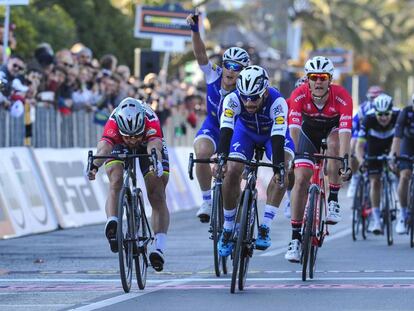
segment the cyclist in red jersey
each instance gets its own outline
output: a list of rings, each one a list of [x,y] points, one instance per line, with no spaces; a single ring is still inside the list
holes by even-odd
[[[349,155],[352,123],[352,99],[348,92],[342,86],[331,84],[334,68],[332,61],[325,57],[317,56],[307,61],[305,65],[305,73],[308,78],[308,82],[295,89],[288,100],[289,110],[289,129],[298,154],[309,153],[319,153],[322,139],[327,138],[327,155],[343,157]],[[292,240],[289,245],[285,258],[292,262],[299,262],[301,254],[301,230],[305,206],[307,199],[307,193],[312,175],[312,168],[313,162],[311,158],[306,156],[295,156],[295,181],[292,193],[291,210]],[[329,181],[328,213],[326,218],[327,224],[335,224],[341,220],[340,209],[338,202],[338,192],[341,186],[341,182],[350,179],[351,171],[338,173],[341,167],[339,162],[331,160],[327,164]]]
[[[157,167],[153,168],[149,159],[140,158],[139,162],[141,171],[144,177],[148,198],[152,208],[152,225],[155,235],[155,250],[150,253],[150,261],[155,270],[162,271],[164,263],[164,253],[166,242],[166,235],[169,224],[169,212],[167,207],[165,190],[168,182],[169,172],[168,152],[164,141],[159,120],[155,113],[145,102],[132,98],[125,98],[112,113],[104,128],[104,132],[97,146],[97,156],[125,153],[129,150],[141,154],[146,153],[150,154],[152,149],[155,148],[158,160]],[[110,184],[109,194],[106,203],[107,222],[105,228],[105,234],[109,241],[115,237],[117,228],[117,203],[123,180],[123,162],[118,160],[107,160],[95,159],[88,173],[89,180],[94,180],[99,167],[104,163]],[[117,252],[117,245],[110,244],[112,252]]]

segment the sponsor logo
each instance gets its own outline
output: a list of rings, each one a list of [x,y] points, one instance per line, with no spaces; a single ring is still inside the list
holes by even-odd
[[[350,120],[352,119],[352,117],[348,115],[342,115],[340,118],[341,121]]]
[[[348,123],[349,122],[340,122],[340,127],[346,127]]]
[[[311,105],[309,102],[306,106],[307,111],[308,110],[311,110]]]
[[[226,120],[221,123],[228,124],[233,124],[233,122],[232,121],[228,121]]]
[[[240,144],[241,143],[237,142],[233,144],[233,147],[236,152],[237,150],[240,146]]]
[[[212,64],[212,70],[216,71],[217,69],[217,65],[216,64]]]
[[[157,133],[156,129],[150,128],[149,128],[146,134],[148,136],[149,136],[153,135]]]
[[[231,99],[230,101],[229,99],[229,102],[227,106],[232,109],[236,109],[234,108],[238,107],[238,105],[235,101]]]
[[[345,101],[341,98],[338,96],[335,97],[335,98],[338,102],[344,106],[346,106],[347,105]]]
[[[279,105],[274,108],[274,113],[275,115],[283,113],[283,109],[282,105]]]
[[[298,118],[293,118],[291,119],[293,123],[300,123],[300,119]]]
[[[297,102],[306,96],[305,94],[302,94],[298,96],[293,100],[296,102]]]
[[[301,115],[301,113],[296,111],[291,110],[293,111],[290,112],[290,116],[295,116],[300,117]]]
[[[285,118],[283,116],[279,116],[275,118],[275,124],[280,124],[278,125],[283,124],[285,123]]]
[[[234,111],[230,109],[225,109],[224,114],[225,117],[232,118],[234,115]]]
[[[109,129],[106,134],[108,135],[106,136],[115,137],[117,134],[114,129]]]

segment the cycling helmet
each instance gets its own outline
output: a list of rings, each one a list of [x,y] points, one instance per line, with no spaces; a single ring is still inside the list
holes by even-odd
[[[231,47],[224,52],[223,57],[223,62],[226,61],[233,61],[239,63],[244,66],[248,66],[250,62],[250,58],[248,54],[244,49],[237,47]]]
[[[308,75],[314,73],[326,73],[330,75],[332,78],[334,71],[334,67],[332,62],[329,58],[321,56],[316,56],[307,61],[304,68],[305,74]]]
[[[382,88],[380,86],[374,85],[370,87],[369,86],[366,96],[369,100],[373,100],[374,99],[379,95],[384,92]]]
[[[376,112],[386,112],[392,110],[393,102],[393,101],[392,97],[386,94],[379,94],[374,100],[373,105]]]
[[[266,70],[259,66],[253,65],[254,66],[249,66],[243,69],[240,73],[237,79],[236,87],[240,94],[247,96],[258,95],[262,95],[265,91],[269,84],[269,78]]]
[[[308,80],[307,76],[303,76],[301,77],[295,82],[295,86],[294,87],[296,88],[308,82]]]
[[[145,111],[144,105],[145,105],[142,101],[129,97],[122,101],[117,108],[117,112],[115,115],[115,120],[118,126],[119,130],[122,135],[127,136],[139,135],[143,133],[145,128]]]

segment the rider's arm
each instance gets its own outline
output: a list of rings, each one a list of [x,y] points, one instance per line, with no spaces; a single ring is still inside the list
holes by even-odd
[[[98,143],[97,147],[97,151],[96,156],[106,156],[111,154],[113,147],[113,145],[104,140],[100,140]],[[95,159],[93,162],[93,164],[99,168],[106,160],[107,159]]]
[[[395,129],[394,137],[392,143],[390,154],[392,157],[394,154],[398,156],[400,155],[401,139],[403,138],[405,121],[406,121],[407,112],[407,108],[406,106],[399,114],[398,118],[396,122]]]
[[[358,135],[356,147],[356,156],[358,160],[359,163],[362,164],[364,159],[365,153],[365,147],[367,135],[367,128],[366,130],[367,124],[367,117],[364,117],[363,121],[362,121]]]
[[[284,151],[285,137],[287,129],[287,122],[288,106],[286,102],[282,97],[278,97],[273,103],[270,109],[270,116],[273,121],[273,125],[271,131],[272,157],[272,161],[274,165],[278,165],[284,162]]]
[[[300,87],[292,92],[291,96],[287,100],[289,110],[288,114],[290,135],[294,142],[295,146],[298,146],[299,136],[302,123],[302,104],[301,99],[303,96],[303,92],[299,92],[304,88]]]
[[[157,137],[148,141],[147,148],[147,153],[150,154],[151,154],[152,149],[155,148],[157,156],[157,161],[161,161],[162,159],[162,152],[163,146],[162,139]]]
[[[200,33],[199,31],[195,31],[191,30],[192,38],[192,43],[194,55],[197,61],[200,66],[208,64],[208,58],[203,40],[202,41]],[[187,18],[187,23],[191,25],[194,25],[194,19],[193,21],[194,14],[190,14]]]
[[[341,102],[339,104],[340,109],[339,110],[340,115],[339,124],[339,142],[340,146],[339,155],[340,157],[344,157],[345,155],[349,155],[350,151],[350,142],[352,133],[352,114],[353,106],[352,97],[345,91],[340,94],[341,98]]]
[[[220,134],[218,147],[217,154],[223,154],[228,155],[229,153],[231,140],[233,134],[236,116],[241,113],[241,108],[239,100],[235,93],[231,93],[225,97],[223,101],[223,108],[222,113],[220,119]]]

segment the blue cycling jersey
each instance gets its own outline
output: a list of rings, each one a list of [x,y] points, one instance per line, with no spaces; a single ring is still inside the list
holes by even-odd
[[[371,101],[367,100],[362,103],[359,108],[356,114],[354,115],[352,123],[352,136],[353,138],[357,138],[361,127],[362,122],[367,112],[373,108],[373,101]]]

